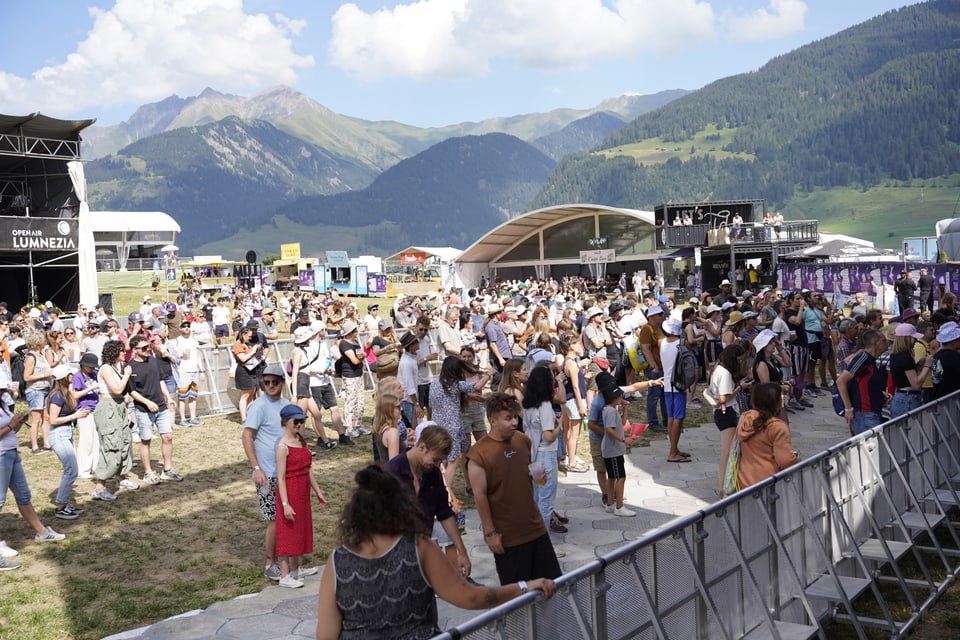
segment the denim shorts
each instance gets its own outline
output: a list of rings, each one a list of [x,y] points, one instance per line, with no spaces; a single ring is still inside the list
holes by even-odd
[[[152,427],[156,425],[158,432],[162,435],[172,432],[172,424],[170,411],[164,405],[159,412],[151,412],[143,411],[138,408],[134,410],[134,414],[141,441],[148,442],[153,438]]]
[[[40,389],[38,390],[27,390],[25,393],[25,398],[29,406],[30,410],[44,410],[46,407],[46,401],[49,393],[49,389]]]

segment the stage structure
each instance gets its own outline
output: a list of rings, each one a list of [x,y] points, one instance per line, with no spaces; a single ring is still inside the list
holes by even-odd
[[[74,310],[80,300],[92,306],[98,299],[93,238],[86,198],[86,184],[80,157],[81,131],[96,121],[92,119],[72,121],[55,119],[36,113],[24,116],[0,115],[0,276],[4,283],[0,296],[14,310],[25,304],[41,304],[49,300],[63,310]]]

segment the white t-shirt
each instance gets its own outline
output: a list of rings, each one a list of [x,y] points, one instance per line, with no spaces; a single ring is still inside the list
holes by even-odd
[[[722,395],[733,396],[735,384],[730,372],[722,366],[718,365],[712,374],[710,380],[710,390],[712,395],[719,399]]]
[[[200,371],[199,344],[193,337],[188,337],[180,336],[173,341],[180,356],[179,369],[184,372],[193,373]]]
[[[631,314],[624,314],[618,322],[617,325],[619,330],[624,337],[624,343],[626,347],[636,343],[637,338],[636,331],[639,327],[636,318]]]
[[[212,322],[214,326],[229,325],[230,312],[229,308],[223,305],[216,305],[212,311]]]
[[[667,338],[660,339],[660,356],[663,367],[664,392],[674,392],[672,385],[672,380],[680,343],[679,339],[668,340]]]

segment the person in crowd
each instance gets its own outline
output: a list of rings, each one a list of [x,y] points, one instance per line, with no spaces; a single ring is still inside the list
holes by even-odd
[[[589,361],[583,358],[584,348],[579,336],[573,331],[566,331],[560,334],[559,349],[564,357],[559,380],[563,385],[565,398],[564,409],[568,423],[563,429],[568,460],[572,462],[567,467],[568,472],[583,473],[588,471],[585,461],[577,456],[578,443],[582,427],[588,412],[586,370]]]
[[[756,355],[752,369],[752,376],[756,384],[765,383],[773,383],[779,385],[785,399],[790,398],[790,383],[784,379],[782,370],[783,363],[779,349],[779,341],[776,333],[769,329],[764,329],[752,340]],[[778,417],[786,422],[787,406],[783,401],[780,408],[776,413]]]
[[[789,329],[791,341],[789,347],[791,358],[791,367],[794,378],[794,397],[800,405],[810,409],[813,403],[806,399],[804,391],[808,381],[807,372],[810,365],[810,353],[808,335],[804,321],[804,312],[806,308],[806,303],[800,291],[793,291],[786,298],[786,308],[784,312],[784,319]]]
[[[475,398],[468,395],[461,411],[461,421],[464,431],[468,436],[472,435],[474,443],[481,439],[486,433],[486,425],[482,398]],[[477,355],[473,346],[461,346],[460,358],[463,362],[477,369],[477,373],[465,376],[465,381],[476,385],[480,378],[480,368],[477,362]]]
[[[391,459],[397,456],[404,448],[399,427],[401,411],[400,399],[395,395],[381,392],[377,396],[373,424],[373,442],[375,457],[375,461],[383,467]]]
[[[502,376],[496,391],[509,395],[515,399],[518,404],[522,403],[524,387],[529,373],[525,365],[524,360],[517,358],[510,358],[505,364],[502,371]],[[523,431],[522,415],[519,416],[518,430]]]
[[[705,303],[701,305],[704,310],[704,316],[702,326],[704,331],[705,341],[705,364],[707,368],[707,374],[712,373],[719,358],[719,355],[723,348],[722,336],[723,334],[723,318],[722,309],[718,306],[713,304],[705,305]]]
[[[116,501],[116,494],[106,489],[106,480],[116,479],[118,489],[139,490],[139,484],[127,478],[133,466],[131,442],[131,431],[125,397],[133,374],[131,366],[125,363],[125,346],[120,340],[110,340],[103,346],[102,363],[97,374],[99,397],[93,416],[97,431],[99,453],[94,471],[95,487],[92,494],[93,500]]]
[[[511,359],[511,349],[508,339],[499,319],[502,308],[499,304],[494,302],[486,306],[486,318],[480,330],[483,334],[489,351],[489,360],[495,371],[491,384],[495,389],[499,387],[506,363]]]
[[[362,425],[364,396],[363,365],[364,352],[359,342],[358,333],[359,328],[356,322],[346,319],[342,324],[339,331],[340,339],[338,343],[338,350],[340,354],[339,367],[340,367],[344,405],[342,413],[345,433],[352,438],[368,435],[372,433]]]
[[[282,396],[285,378],[283,369],[278,364],[265,367],[263,374],[264,395],[250,404],[242,435],[243,448],[252,469],[252,477],[256,490],[261,519],[267,523],[264,535],[264,549],[266,561],[264,571],[265,578],[279,582],[281,575],[280,569],[277,564],[276,535],[277,456],[275,451],[283,433],[281,410],[291,403]]]
[[[417,318],[414,327],[420,346],[417,352],[417,379],[418,399],[427,420],[432,419],[432,411],[430,403],[430,390],[431,384],[430,363],[438,360],[439,353],[433,349],[429,333],[431,326],[431,321],[429,317],[424,315]]]
[[[879,330],[865,330],[860,337],[862,349],[855,354],[848,366],[840,375],[837,382],[838,390],[844,406],[844,417],[852,435],[858,434],[881,424],[885,421],[881,411],[890,398],[885,389],[885,378],[877,366],[877,359],[887,348],[887,340]]]
[[[343,300],[336,298],[327,309],[325,320],[326,332],[328,336],[335,339],[342,336],[342,325],[345,319],[344,307]]]
[[[144,469],[143,480],[150,484],[158,484],[163,480],[179,482],[184,478],[172,468],[173,449],[172,414],[169,409],[170,399],[167,387],[163,384],[157,346],[152,344],[142,336],[135,336],[130,341],[131,348],[134,352],[134,358],[128,363],[132,371],[129,388],[130,395],[133,400],[135,424],[140,436],[140,459]],[[154,426],[160,434],[162,469],[159,476],[153,471],[150,450]]]
[[[665,412],[669,445],[667,461],[681,463],[690,462],[691,458],[690,454],[679,449],[679,442],[686,414],[687,400],[686,390],[678,389],[673,386],[673,378],[679,355],[680,337],[683,331],[682,322],[675,318],[669,318],[661,324],[661,330],[664,337],[660,339],[659,352],[663,368],[662,373],[664,396],[666,408]]]
[[[86,353],[80,358],[79,368],[71,378],[71,392],[77,399],[77,409],[88,409],[87,415],[77,418],[78,434],[78,440],[76,448],[76,456],[79,478],[86,479],[92,478],[99,454],[99,444],[94,413],[99,400],[100,387],[98,381],[99,360],[97,356],[92,353]]]
[[[914,347],[916,340],[923,337],[911,324],[903,323],[896,326],[889,364],[889,370],[895,391],[890,403],[890,419],[898,417],[918,408],[923,404],[922,395],[922,386],[933,365],[933,355],[925,355],[921,364],[915,360]]]
[[[800,459],[791,442],[789,425],[779,416],[782,406],[782,393],[780,385],[774,382],[763,382],[755,385],[751,392],[751,408],[740,417],[736,429],[736,440],[740,442],[741,456],[738,469],[738,488],[743,489],[757,483],[774,474],[798,463]]]
[[[486,399],[486,412],[490,427],[490,432],[467,452],[468,470],[485,541],[494,556],[498,576],[501,584],[536,578],[557,578],[561,572],[546,526],[534,500],[529,466],[532,461],[529,438],[517,431],[517,421],[521,408],[514,398],[498,391]]]
[[[430,385],[429,394],[435,422],[448,431],[453,442],[446,463],[442,465],[443,476],[448,488],[452,504],[456,505],[460,502],[453,492],[453,480],[464,456],[470,448],[470,441],[461,419],[461,414],[468,399],[480,400],[482,391],[492,376],[488,371],[480,371],[473,365],[465,362],[456,356],[448,356],[443,361],[439,375]],[[477,376],[476,381],[471,383],[466,381],[467,376]],[[469,476],[465,484],[470,487]]]
[[[556,382],[548,366],[537,366],[529,374],[521,404],[523,411],[524,432],[530,439],[533,462],[543,466],[543,478],[534,478],[534,499],[545,524],[552,531],[565,534],[568,528],[557,518],[553,517],[557,491],[558,477],[558,452],[560,429],[553,408],[554,389]]]
[[[85,335],[81,344],[81,357],[87,354],[91,354],[96,357],[98,366],[101,360],[103,345],[110,339],[109,332],[110,323],[114,324],[114,332],[116,329],[116,321],[105,321],[105,326],[95,322],[87,322]]]
[[[942,324],[937,334],[937,340],[942,347],[934,354],[933,377],[933,395],[934,399],[945,397],[960,388],[960,327],[954,320]]]
[[[26,351],[24,361],[25,397],[30,410],[30,432],[31,452],[35,455],[52,450],[50,443],[49,422],[45,410],[47,398],[53,377],[52,368],[44,353],[48,345],[47,338],[44,332],[37,330],[30,332],[26,339]],[[45,448],[40,449],[39,438],[41,434]]]
[[[421,507],[420,513],[427,531],[432,531],[452,564],[469,581],[472,566],[456,522],[456,515],[449,503],[449,498],[439,466],[449,455],[452,443],[449,433],[437,424],[423,423],[417,430],[417,442],[405,452],[389,460],[384,467],[390,473],[394,475],[415,494]]]
[[[658,304],[647,309],[647,324],[639,331],[638,344],[648,365],[646,372],[648,380],[653,380],[664,378],[663,365],[660,355],[660,343],[664,336],[661,326],[666,316],[662,307]],[[667,433],[667,421],[666,404],[663,386],[654,386],[648,390],[646,401],[646,416],[650,431]]]
[[[238,405],[241,422],[245,423],[248,406],[256,399],[259,388],[259,378],[265,366],[265,355],[263,346],[256,341],[257,331],[250,327],[243,327],[239,332],[231,350],[232,355],[236,363],[235,380],[236,387],[240,394]]]
[[[36,542],[60,541],[65,539],[65,535],[59,533],[43,524],[32,505],[32,498],[19,454],[17,433],[19,429],[29,417],[29,413],[14,414],[0,402],[0,510],[5,503],[8,490],[13,493],[20,515],[34,529]],[[0,570],[12,570],[20,567],[22,563],[9,559],[18,553],[8,546],[5,541],[0,541]]]
[[[65,337],[62,331],[47,331],[46,335],[47,345],[43,352],[48,364],[52,367],[62,364],[70,365],[70,357],[65,347]]]
[[[472,586],[427,536],[427,530],[415,494],[404,487],[400,479],[372,465],[357,473],[355,480],[357,485],[344,508],[338,531],[339,545],[330,555],[321,582],[318,603],[317,640],[324,640],[386,637],[426,639],[439,633],[437,608],[435,594],[461,608],[478,609],[494,606],[532,590],[538,590],[550,598],[557,589],[550,579],[521,580],[501,587]],[[390,575],[394,590],[401,589],[406,597],[396,599],[383,589],[382,575]]]
[[[51,445],[62,466],[61,479],[53,501],[55,508],[55,517],[66,520],[76,520],[84,510],[71,503],[73,485],[78,475],[77,459],[73,439],[73,429],[79,419],[89,417],[90,408],[78,406],[78,400],[72,389],[73,370],[65,363],[53,367],[53,383],[47,402],[47,410],[51,427]]]
[[[626,448],[633,445],[636,437],[625,434],[622,415],[620,409],[623,403],[624,391],[616,385],[604,388],[601,394],[605,404],[602,414],[603,438],[601,442],[601,450],[607,478],[607,487],[610,492],[605,512],[621,517],[634,517],[636,512],[624,506],[624,491],[626,475],[625,462]]]
[[[200,345],[193,335],[191,322],[184,320],[180,328],[180,336],[170,341],[179,358],[179,363],[177,369],[177,384],[175,392],[177,397],[180,420],[180,426],[185,427],[203,425],[202,421],[197,418],[197,400],[199,393],[199,383],[202,372],[200,349]]]
[[[279,586],[287,588],[299,588],[304,585],[303,578],[318,573],[318,567],[304,567],[301,563],[301,556],[312,553],[314,536],[312,520],[311,491],[317,498],[320,508],[326,506],[326,499],[315,477],[311,472],[312,456],[303,434],[306,416],[300,407],[294,404],[288,404],[279,411],[283,433],[276,447],[277,491],[275,502],[279,502],[282,508],[283,518],[276,520],[276,555],[279,562],[280,575]]]
[[[64,328],[62,335],[63,339],[61,346],[67,356],[69,364],[76,366],[78,365],[82,349],[80,337],[77,330],[72,326]]]
[[[897,297],[898,305],[898,311],[902,314],[905,310],[914,306],[913,297],[917,286],[908,270],[902,270],[900,276],[894,283],[894,291]]]
[[[317,446],[329,451],[338,446],[339,442],[327,438],[322,421],[321,407],[330,409],[334,427],[343,430],[335,393],[328,375],[333,372],[332,361],[323,342],[316,339],[322,326],[319,322],[313,326],[301,326],[295,330],[293,339],[294,345],[291,354],[291,378],[296,404],[312,417],[315,431],[317,435]],[[345,438],[352,444],[348,436],[343,434],[341,440]]]
[[[723,480],[730,449],[734,440],[736,427],[738,422],[738,413],[736,409],[736,398],[741,389],[750,389],[752,380],[744,375],[741,368],[741,359],[745,353],[739,344],[734,344],[721,351],[719,362],[711,375],[709,391],[712,397],[716,399],[717,405],[714,410],[714,421],[721,435],[721,446],[718,473],[718,482],[721,492],[723,488]]]
[[[395,376],[398,370],[401,352],[400,343],[396,336],[393,325],[387,319],[377,321],[378,333],[371,338],[369,342],[376,359],[376,376],[378,381],[390,376]]]

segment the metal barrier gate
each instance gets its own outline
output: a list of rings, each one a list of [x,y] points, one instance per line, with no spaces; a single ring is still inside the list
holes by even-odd
[[[827,638],[825,626],[834,622],[850,625],[858,637],[864,638],[868,627],[882,628],[888,637],[903,637],[960,573],[960,539],[948,516],[960,503],[960,396],[960,391],[822,452],[777,475],[665,527],[558,579],[558,595],[546,602],[531,592],[441,634],[436,639],[654,639]]]

